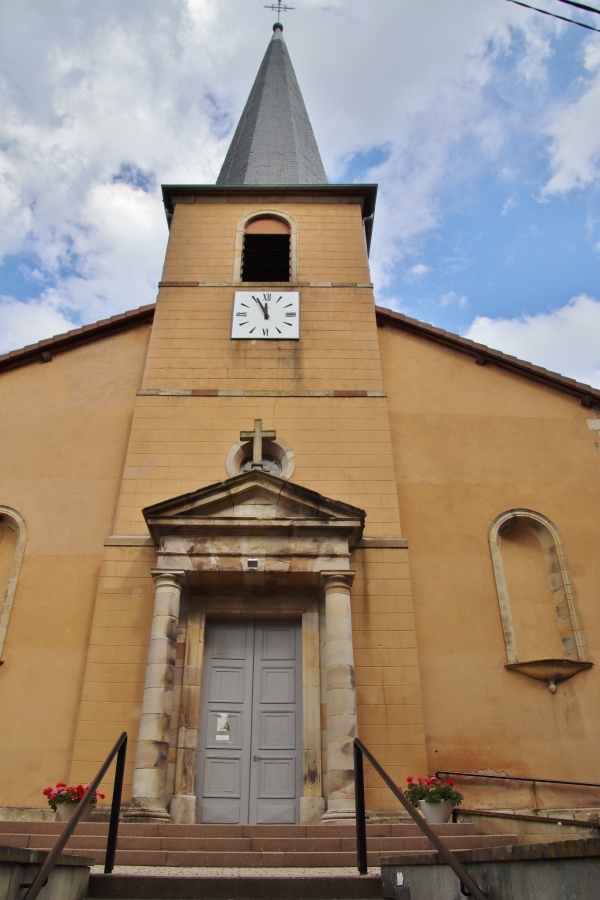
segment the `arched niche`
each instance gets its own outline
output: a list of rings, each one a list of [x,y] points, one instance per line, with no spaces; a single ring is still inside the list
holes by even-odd
[[[17,511],[9,507],[0,505],[0,598],[1,602],[0,611],[0,661],[2,661],[3,650],[11,614],[27,538],[25,520]]]
[[[524,509],[513,509],[499,515],[490,527],[489,538],[507,658],[507,667],[537,679],[547,681],[553,693],[557,683],[592,665],[587,659],[587,651],[563,544],[557,529],[551,521],[535,511]]]
[[[296,220],[288,214],[280,210],[269,208],[262,208],[247,214],[239,220],[236,231],[234,259],[233,284],[243,284],[244,258],[246,235],[259,240],[271,234],[276,237],[282,238],[287,235],[289,239],[289,277],[274,279],[270,278],[260,279],[260,283],[279,282],[293,282],[297,280],[298,274],[298,230]]]

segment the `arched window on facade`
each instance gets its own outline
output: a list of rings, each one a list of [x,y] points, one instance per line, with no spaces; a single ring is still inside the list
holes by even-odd
[[[16,511],[8,507],[0,505],[0,661],[2,660],[4,645],[25,547],[26,537],[25,523],[23,517]]]
[[[241,281],[258,283],[281,282],[289,282],[291,278],[291,230],[288,222],[274,216],[259,216],[246,223],[243,236],[241,272]]]
[[[587,652],[563,545],[557,529],[550,520],[538,513],[524,509],[514,509],[500,515],[491,525],[489,537],[507,657],[507,667],[537,679],[547,681],[553,693],[557,683],[592,665],[586,660]]]

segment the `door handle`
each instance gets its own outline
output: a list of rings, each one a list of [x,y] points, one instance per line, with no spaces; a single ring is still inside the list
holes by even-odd
[[[255,755],[254,754],[253,759],[254,762],[262,760],[262,757],[258,756],[259,755]]]

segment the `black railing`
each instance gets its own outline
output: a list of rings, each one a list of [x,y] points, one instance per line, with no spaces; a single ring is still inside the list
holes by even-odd
[[[22,884],[21,888],[29,888],[22,900],[34,900],[48,880],[49,875],[87,808],[89,807],[102,780],[116,755],[117,757],[114,782],[104,870],[105,874],[110,874],[114,867],[120,810],[122,789],[127,745],[127,733],[123,732],[117,741],[80,802],[71,819],[67,822],[58,839],[36,877],[31,884]]]
[[[361,875],[367,874],[366,812],[365,808],[363,762],[363,754],[367,758],[375,770],[433,845],[443,859],[452,869],[460,880],[462,893],[480,900],[486,900],[486,896],[440,838],[400,790],[366,747],[359,739],[354,739],[355,796],[358,870]]]
[[[543,784],[564,785],[576,787],[591,787],[600,788],[600,783],[583,782],[575,781],[549,779],[541,778],[490,774],[467,772],[461,772],[443,769],[436,772],[436,777],[441,778],[449,776],[454,776],[485,779],[496,779],[506,781],[526,782],[532,783],[535,788],[535,784]]]

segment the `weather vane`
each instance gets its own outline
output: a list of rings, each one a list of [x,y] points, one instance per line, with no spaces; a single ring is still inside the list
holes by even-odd
[[[265,5],[264,8],[270,9],[274,11],[277,11],[278,21],[280,20],[280,15],[281,11],[288,11],[296,9],[290,6],[285,5],[281,0],[277,0],[276,4]]]

